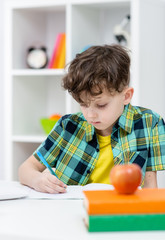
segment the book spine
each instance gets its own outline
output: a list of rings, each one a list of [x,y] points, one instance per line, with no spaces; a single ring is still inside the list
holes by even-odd
[[[61,49],[59,57],[59,61],[57,63],[57,68],[61,69],[64,68],[65,64],[66,54],[66,36],[65,33],[62,37],[61,42]]]
[[[139,214],[135,215],[98,215],[92,216],[94,215],[88,215],[86,220],[85,221],[89,232],[93,232],[112,231],[138,231],[159,230],[165,230],[165,214],[146,214],[144,215]]]
[[[57,53],[61,39],[62,34],[60,32],[57,36],[54,47],[51,59],[50,60],[48,66],[49,69],[54,68],[53,66],[55,61],[56,61],[57,55]]]
[[[107,202],[98,203],[94,202],[89,202],[88,205],[84,205],[86,206],[86,209],[89,215],[114,214],[144,214],[148,213],[150,214],[155,213],[153,214],[160,213],[158,214],[165,213],[165,201],[145,201],[141,202],[135,201],[130,201],[122,203],[123,202],[116,202],[114,201],[109,203]]]
[[[53,68],[60,68],[58,67],[59,65],[60,58],[61,56],[62,50],[64,46],[65,33],[62,33],[60,36],[59,45],[58,43],[56,57],[54,62],[53,63]]]

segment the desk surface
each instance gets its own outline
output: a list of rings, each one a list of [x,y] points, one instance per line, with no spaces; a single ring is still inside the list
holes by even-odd
[[[88,233],[83,221],[83,207],[82,200],[42,200],[22,199],[17,200],[0,201],[0,239],[3,240],[125,240],[123,239],[130,240],[156,240],[154,239],[165,240],[165,231],[136,232],[119,232],[97,233]]]

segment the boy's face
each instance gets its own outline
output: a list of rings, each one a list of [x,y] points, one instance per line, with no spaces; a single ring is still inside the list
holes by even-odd
[[[127,99],[126,89],[121,92],[122,93],[114,92],[112,96],[107,90],[104,90],[102,94],[95,96],[94,97],[89,95],[84,92],[81,95],[81,99],[83,100],[83,104],[80,104],[80,107],[83,114],[87,121],[94,126],[98,134],[105,136],[110,135],[112,131],[112,129],[114,125],[123,112],[124,108],[124,105],[128,104],[131,101]]]

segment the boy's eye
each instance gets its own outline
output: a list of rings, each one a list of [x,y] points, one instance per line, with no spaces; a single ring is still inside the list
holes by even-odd
[[[100,104],[96,106],[99,108],[103,108],[107,106],[107,104],[101,104],[103,105]]]

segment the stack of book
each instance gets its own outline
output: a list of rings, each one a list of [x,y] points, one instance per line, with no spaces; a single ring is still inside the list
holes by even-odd
[[[84,191],[84,205],[86,214],[84,220],[89,232],[114,231],[136,231],[159,230],[165,230],[165,189],[139,189],[133,194],[128,195],[124,194],[119,194],[114,190],[106,190],[88,191]]]
[[[57,35],[57,39],[56,39],[52,55],[49,62],[48,67],[48,68],[53,69],[61,69],[65,67],[66,51],[66,34],[64,33],[60,33]]]

